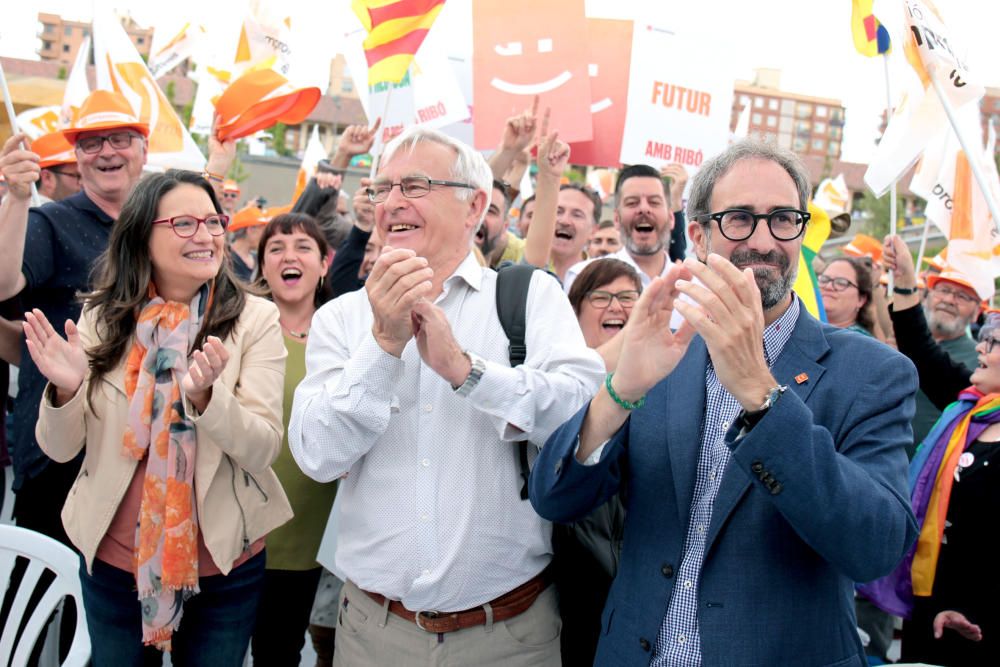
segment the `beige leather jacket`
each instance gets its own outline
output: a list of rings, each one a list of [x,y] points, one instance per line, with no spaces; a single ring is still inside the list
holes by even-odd
[[[208,550],[219,569],[227,575],[234,561],[254,542],[294,516],[286,496],[270,466],[278,456],[283,441],[282,403],[286,351],[274,303],[248,294],[246,306],[231,336],[223,342],[231,357],[219,378],[215,381],[207,408],[200,416],[185,398],[185,404],[198,433],[194,485],[200,530]],[[101,380],[101,386],[95,390],[93,407],[87,399],[89,376],[74,398],[59,408],[53,406],[48,388],[43,399],[36,429],[37,441],[49,457],[60,462],[70,461],[85,446],[85,457],[79,476],[70,491],[61,516],[68,536],[84,556],[89,571],[97,550],[134,475],[137,462],[122,455],[122,444],[128,409],[124,383],[125,359]],[[82,343],[89,347],[95,340],[93,312],[84,312],[79,324]]]

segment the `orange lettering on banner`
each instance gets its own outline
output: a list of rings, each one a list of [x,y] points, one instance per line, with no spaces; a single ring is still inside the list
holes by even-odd
[[[437,104],[417,110],[418,121],[421,123],[425,123],[429,121],[446,115],[447,110],[443,102],[438,102]]]
[[[646,143],[645,156],[692,166],[700,166],[703,161],[703,155],[702,151],[679,146],[657,142],[650,140]]]
[[[673,108],[706,117],[710,115],[711,97],[710,93],[687,88],[659,81],[654,81],[651,99],[652,104],[660,104],[666,108]]]
[[[143,64],[131,62],[113,64],[108,56],[108,66],[110,71],[117,72],[119,76],[112,76],[112,82],[117,92],[123,92],[118,84],[119,78],[142,100],[138,119],[150,124],[149,151],[155,153],[178,152],[183,150],[183,132],[178,118],[173,114],[171,105],[162,92],[148,74]]]

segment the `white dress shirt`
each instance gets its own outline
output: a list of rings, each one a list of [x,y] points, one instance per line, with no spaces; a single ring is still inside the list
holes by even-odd
[[[457,396],[448,382],[423,363],[412,339],[399,359],[381,349],[371,332],[373,317],[366,290],[346,294],[321,308],[314,317],[306,353],[307,376],[296,389],[289,429],[290,450],[306,475],[325,482],[346,474],[337,493],[341,501],[336,566],[359,587],[401,601],[410,610],[456,611],[478,606],[507,592],[541,572],[551,560],[551,528],[519,494],[522,485],[516,441],[526,439],[538,446],[595,394],[604,375],[604,365],[597,353],[587,348],[575,316],[556,280],[540,270],[532,275],[527,306],[526,363],[514,369],[508,365],[508,342],[495,311],[496,272],[479,266],[471,253],[447,280],[436,303],[447,316],[459,345],[487,360],[482,379],[468,397]]]
[[[568,294],[575,279],[586,266],[593,262],[601,259],[610,258],[621,260],[634,268],[639,275],[643,288],[647,287],[654,276],[650,276],[641,269],[624,246],[614,253],[601,257],[583,260],[573,265],[568,269],[563,281],[563,285],[564,291]],[[665,260],[663,268],[659,275],[664,277],[672,265],[666,250],[662,250]]]

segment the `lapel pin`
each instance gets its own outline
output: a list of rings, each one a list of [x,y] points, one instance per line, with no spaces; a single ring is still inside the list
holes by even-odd
[[[800,373],[799,375],[795,376],[795,380],[797,384],[801,384],[805,383],[808,379],[808,375],[805,373]]]

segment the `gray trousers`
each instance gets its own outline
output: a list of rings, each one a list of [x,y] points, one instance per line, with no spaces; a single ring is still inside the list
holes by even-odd
[[[429,633],[388,611],[388,603],[380,606],[351,582],[346,582],[341,593],[338,614],[334,667],[460,667],[464,666],[529,667],[560,667],[560,622],[555,588],[551,585],[543,591],[529,609],[514,618],[448,633]]]

